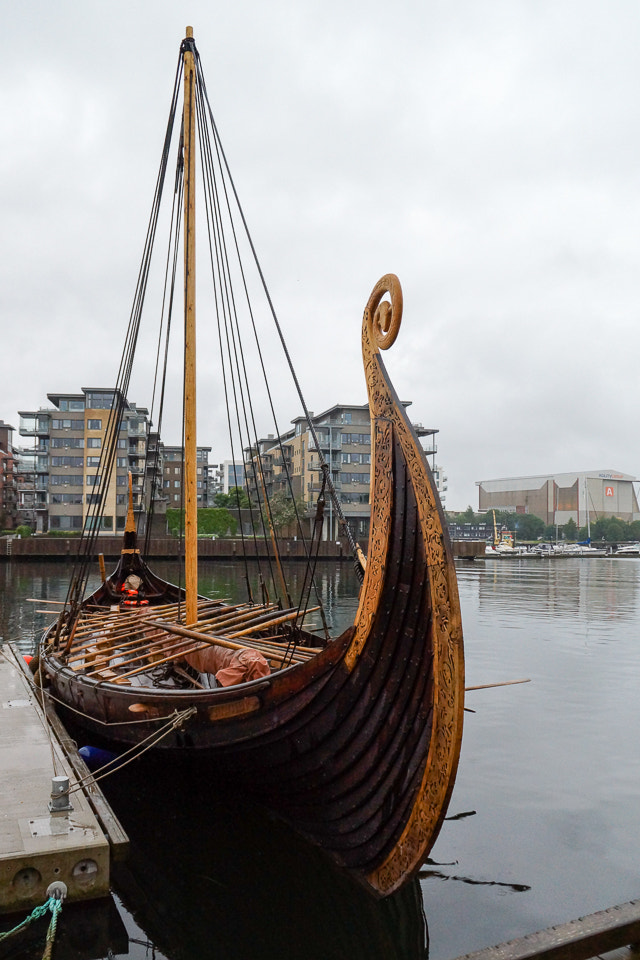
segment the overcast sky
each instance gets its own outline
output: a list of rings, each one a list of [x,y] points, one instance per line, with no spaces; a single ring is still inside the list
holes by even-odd
[[[364,305],[378,276],[393,271],[404,286],[403,331],[385,361],[415,420],[438,429],[438,461],[449,476],[448,508],[478,507],[475,480],[605,467],[639,475],[637,383],[640,287],[640,5],[634,0],[446,0],[247,2],[38,2],[3,5],[0,38],[0,208],[2,219],[0,270],[0,417],[18,427],[17,411],[47,405],[46,393],[113,383],[135,284],[179,46],[187,22],[193,26],[221,136],[310,410],[367,400],[360,358],[360,323]],[[212,461],[230,455],[205,416],[198,442],[213,444]]]

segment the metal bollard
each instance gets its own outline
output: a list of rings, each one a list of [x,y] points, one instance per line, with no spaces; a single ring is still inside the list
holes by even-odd
[[[49,812],[71,811],[73,808],[69,800],[69,788],[70,784],[68,776],[57,776],[52,778],[51,798],[49,802]]]

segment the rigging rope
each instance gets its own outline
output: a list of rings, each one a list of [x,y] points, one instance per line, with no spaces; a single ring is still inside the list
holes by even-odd
[[[89,563],[95,551],[95,547],[107,494],[112,477],[119,437],[122,427],[135,351],[144,303],[167,168],[168,159],[178,101],[182,63],[181,56],[177,66],[171,103],[160,164],[138,278],[123,351],[106,428],[104,443],[100,453],[97,479],[85,518],[77,553],[76,567],[68,589],[64,610],[59,619],[56,634],[57,639],[64,621],[74,618],[85,592],[89,574]]]
[[[211,221],[214,227],[217,273],[225,272],[217,283],[212,254],[212,266],[216,303],[222,302],[222,311],[219,306],[218,315],[222,312],[225,318],[225,333],[228,363],[223,365],[223,382],[228,405],[229,390],[228,376],[231,380],[234,398],[241,394],[246,444],[250,452],[250,466],[253,472],[253,491],[259,504],[264,502],[264,511],[260,511],[263,534],[266,543],[265,514],[267,524],[272,532],[275,526],[270,495],[264,483],[264,468],[263,454],[257,430],[236,303],[230,279],[229,256],[221,224],[223,219],[221,196],[224,196],[226,217],[233,239],[237,264],[266,394],[275,427],[283,474],[294,509],[298,529],[307,560],[307,572],[311,557],[299,512],[282,438],[282,432],[278,424],[272,395],[239,246],[238,236],[227,184],[228,180],[243,222],[243,226],[255,259],[255,252],[242,213],[213,118],[200,63],[197,58],[199,99],[204,158],[203,166],[206,170],[205,182],[208,186],[211,203],[206,205],[211,246]],[[219,169],[220,189],[214,190],[212,185],[216,180],[215,169]],[[211,151],[211,134],[218,164],[214,167]],[[257,265],[272,313],[273,309],[258,263]],[[280,571],[280,563],[277,547],[274,540],[274,556]],[[311,578],[318,602],[322,606],[315,579]],[[230,420],[228,420],[230,439],[233,451],[233,441]],[[206,124],[205,105],[208,109],[210,124]],[[219,341],[223,355],[222,335],[219,331]],[[238,434],[244,434],[238,418]],[[309,603],[300,597],[300,607]],[[285,599],[291,604],[285,585]],[[209,204],[212,208],[212,216],[209,217]],[[270,566],[272,581],[275,576]]]
[[[298,609],[307,611],[313,589],[322,608],[314,574],[320,542],[317,515],[310,545],[303,530],[281,431],[276,415],[240,249],[236,217],[246,240],[313,440],[323,476],[321,498],[328,489],[339,520],[350,545],[358,575],[362,581],[361,553],[345,518],[295,371],[263,274],[214,121],[199,56],[192,40],[187,40],[196,62],[196,100],[210,258],[222,367],[222,383],[226,400],[235,399],[235,425],[227,406],[227,424],[234,462],[246,449],[253,473],[253,489],[249,504],[255,558],[259,556],[256,527],[261,527],[265,544],[269,581],[287,608],[292,606],[282,569],[275,529],[272,496],[265,481],[266,465],[258,433],[232,276],[230,253],[234,253],[234,268],[238,271],[270,409],[275,426],[284,482],[292,502],[307,563]],[[106,499],[112,478],[126,410],[135,349],[137,345],[177,110],[183,67],[181,56],[176,71],[161,159],[126,338],[91,500],[87,511],[75,569],[56,633],[56,640],[64,623],[73,621],[84,596]],[[183,126],[178,149],[170,222],[171,226],[164,270],[164,286],[154,372],[150,425],[157,422],[156,447],[151,457],[148,441],[144,461],[144,476],[150,475],[149,516],[145,532],[144,553],[148,551],[153,509],[159,478],[157,461],[164,406],[170,334],[175,294],[184,181]],[[248,597],[253,602],[249,572],[248,553],[238,492],[236,488],[238,513]],[[259,580],[264,599],[270,591],[260,571]],[[164,326],[164,352],[161,377],[160,370]],[[236,437],[241,445],[237,452]]]
[[[341,524],[350,546],[357,575],[362,583],[364,572],[359,556],[361,552],[343,512],[338,496],[330,476],[330,472],[320,448],[314,424],[303,395],[275,309],[264,276],[236,189],[234,181],[220,140],[210,104],[198,52],[195,50],[196,64],[204,98],[208,108],[210,122],[231,187],[244,230],[273,320],[298,394],[309,429],[312,435],[328,488]]]
[[[236,414],[236,426],[240,440],[241,450],[257,446],[257,434],[237,312],[231,281],[231,270],[222,222],[223,218],[216,182],[216,174],[200,84],[198,80],[199,141],[205,185],[205,202],[210,258],[218,320],[218,336],[221,353],[229,435],[233,461],[235,458],[234,440],[229,411],[228,379],[230,379]],[[249,509],[255,553],[258,557],[256,527],[253,504],[249,497]],[[258,520],[261,526],[264,542],[268,543],[264,512],[259,509]],[[277,592],[275,575],[269,553],[267,557],[271,580]],[[239,492],[237,484],[235,494],[239,516],[241,521]],[[241,536],[246,564],[246,552],[244,532],[241,522]],[[265,498],[265,505],[272,525],[269,505]],[[288,600],[286,588],[283,582],[284,600]],[[249,428],[249,415],[253,426],[253,434]],[[258,495],[258,507],[262,500]],[[224,346],[222,333],[224,329]]]

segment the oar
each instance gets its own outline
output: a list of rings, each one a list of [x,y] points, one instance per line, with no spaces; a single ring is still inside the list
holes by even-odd
[[[504,686],[524,683],[531,682],[530,678],[526,678],[524,679],[519,679],[513,680],[466,687],[465,692]]]
[[[277,617],[268,619],[261,617],[259,622],[248,628],[229,635],[233,637],[239,637],[254,632],[259,629],[264,629],[268,627],[277,625],[284,622],[295,619],[299,616],[297,609],[293,610]],[[320,607],[313,607],[306,612],[310,613],[316,611]]]
[[[41,603],[48,603],[58,605],[64,605],[64,601],[60,600],[56,600],[44,598],[26,598],[26,602]]]
[[[220,646],[230,649],[239,650],[244,649],[249,645],[259,650],[259,645],[255,642],[251,644],[239,644],[225,638],[204,634],[191,628],[187,628],[174,624],[166,624],[160,621],[156,622],[151,621],[150,625],[182,637],[196,641],[209,646]]]

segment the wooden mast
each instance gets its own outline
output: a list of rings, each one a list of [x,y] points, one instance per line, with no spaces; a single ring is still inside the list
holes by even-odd
[[[183,486],[185,501],[185,562],[186,624],[197,624],[197,598],[198,594],[197,571],[197,499],[196,394],[195,361],[196,346],[195,335],[195,87],[195,66],[193,28],[188,26],[186,30],[186,40],[183,57],[184,69],[184,169],[185,173],[184,204],[185,305],[184,439],[185,443]]]

